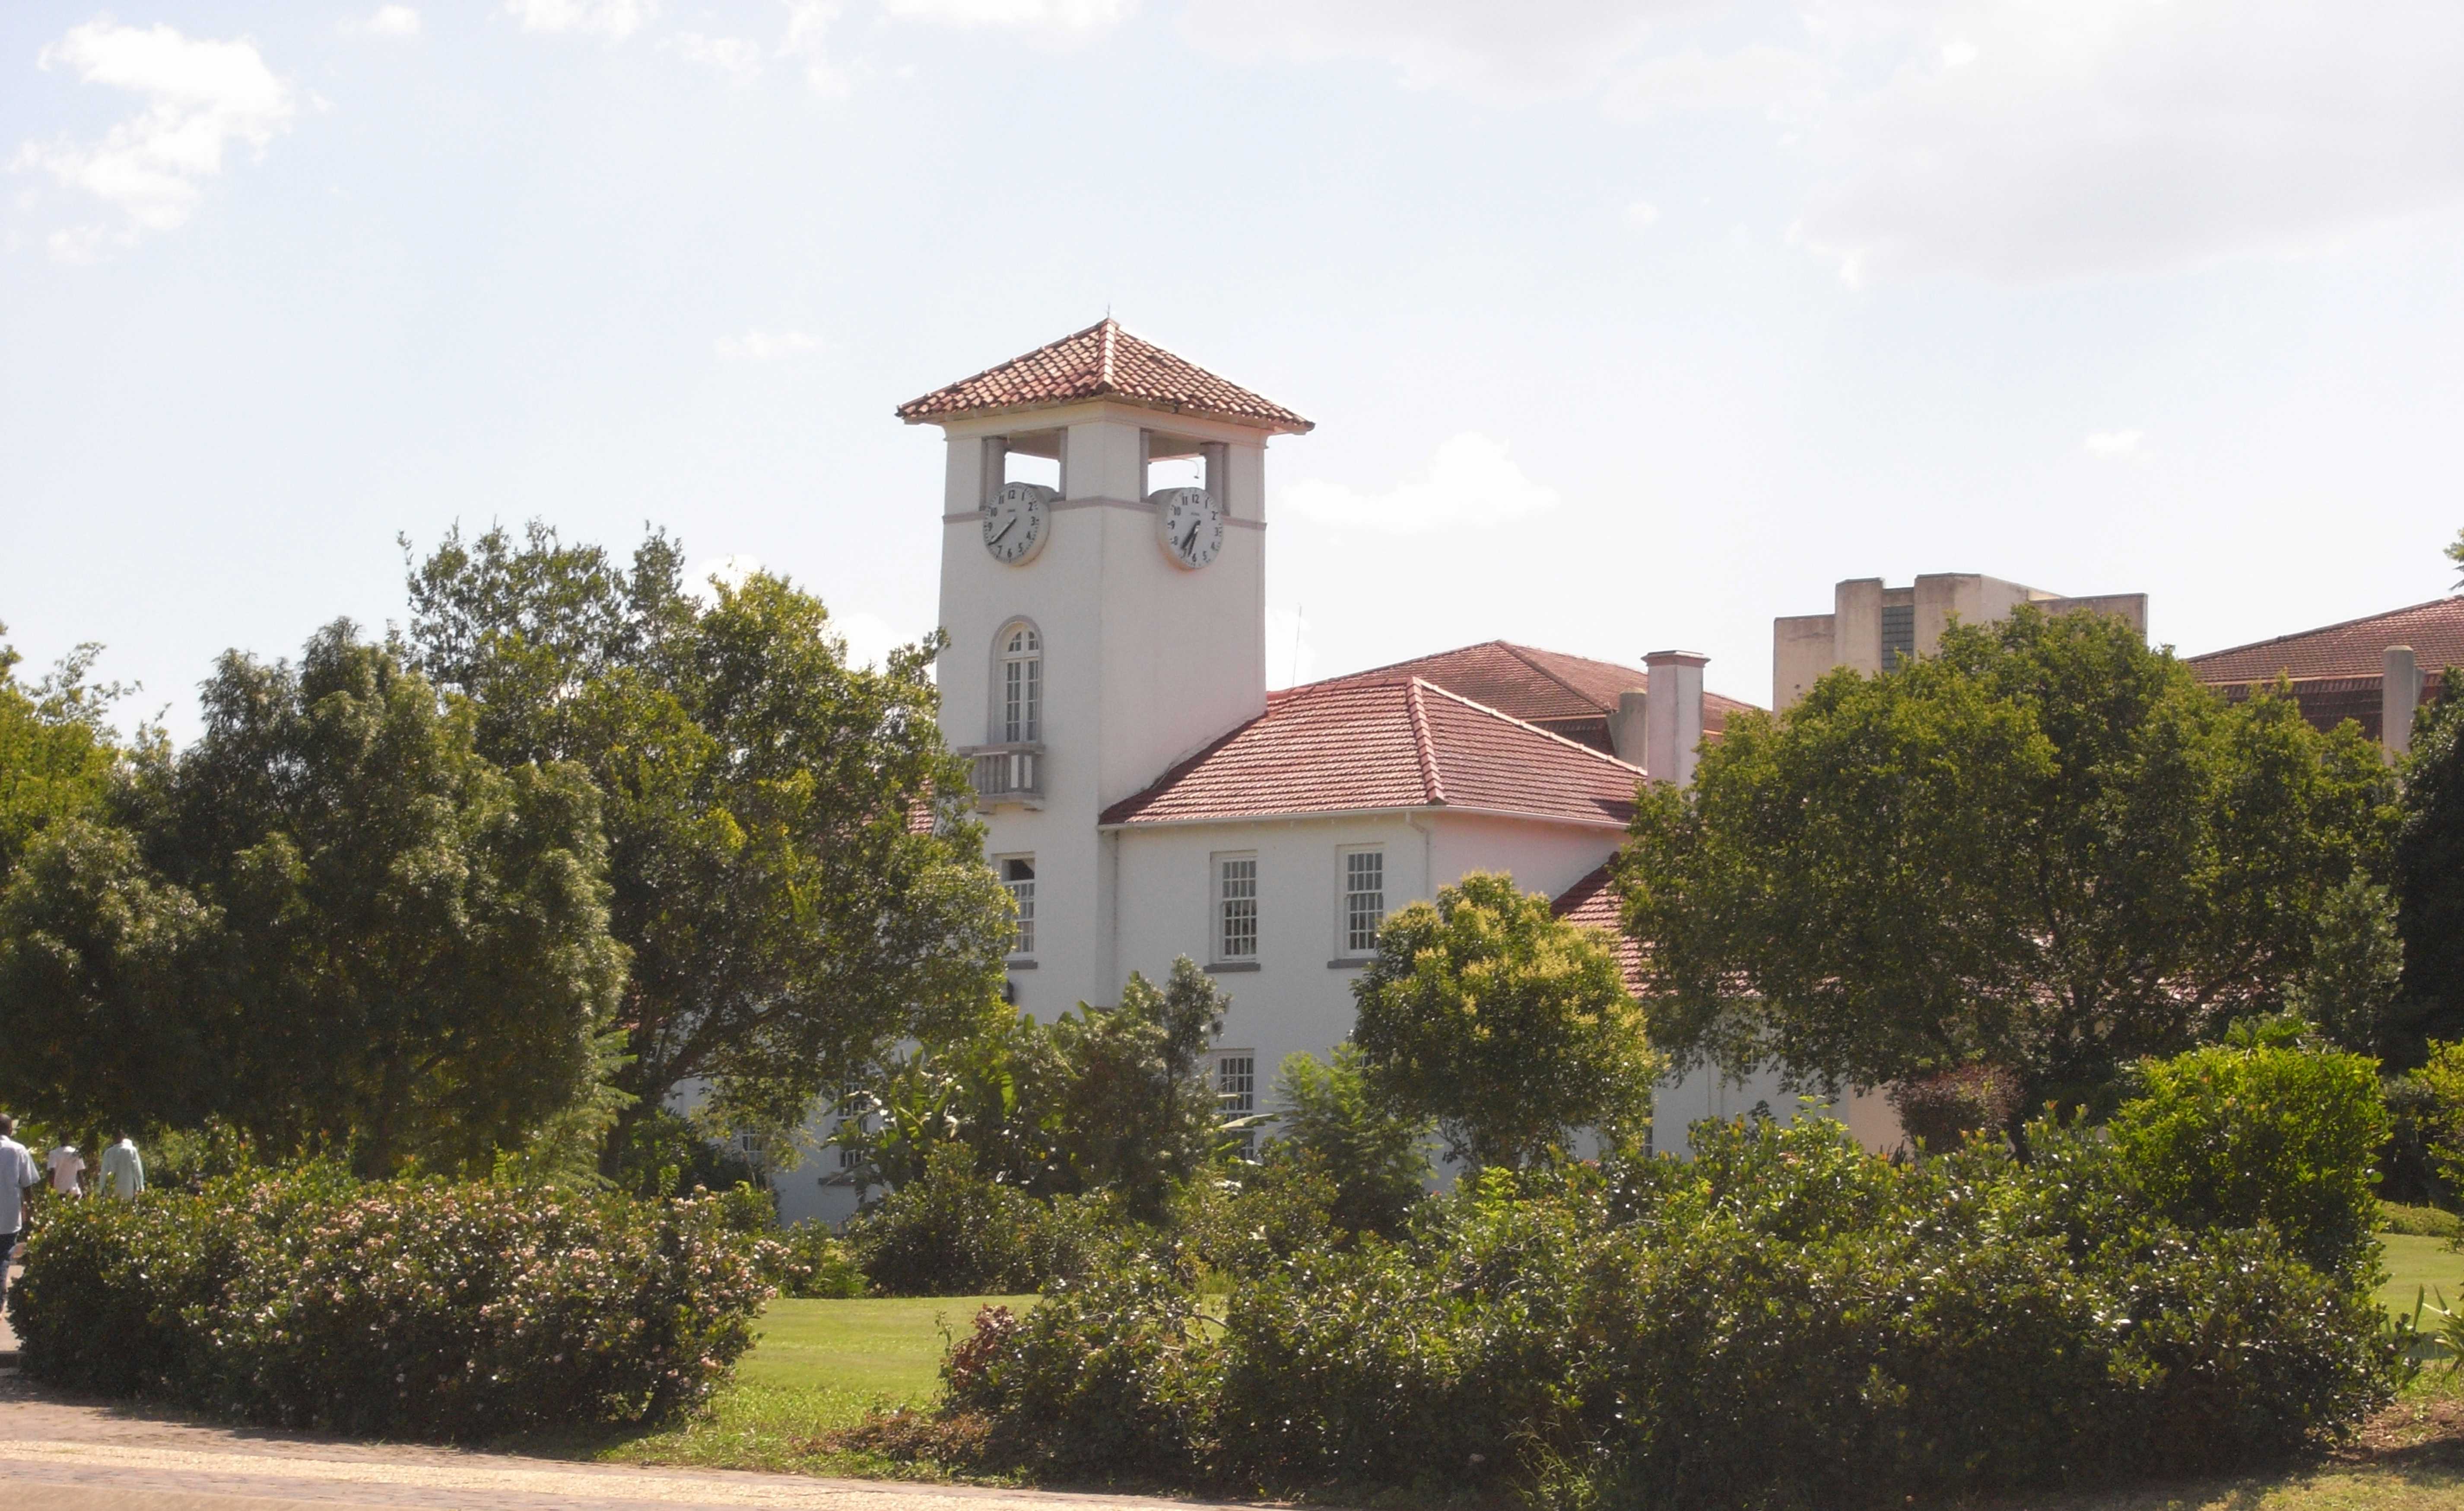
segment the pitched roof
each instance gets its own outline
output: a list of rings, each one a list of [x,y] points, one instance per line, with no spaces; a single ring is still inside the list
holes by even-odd
[[[1640,996],[1646,988],[1641,944],[1623,931],[1620,914],[1620,900],[1613,883],[1612,862],[1604,862],[1552,901],[1552,913],[1560,919],[1602,930],[1610,936],[1629,990]]]
[[[1631,815],[1640,769],[1420,679],[1325,682],[1270,695],[1267,711],[1172,768],[1146,789],[1110,807],[1100,818],[1105,825],[1136,825],[1397,808],[1463,809],[1605,827],[1621,827]]]
[[[1117,322],[1108,318],[1094,325],[899,406],[895,413],[912,425],[1104,398],[1169,411],[1221,419],[1283,433],[1309,432],[1314,423],[1123,330]]]
[[[1393,681],[1418,678],[1522,721],[1548,726],[1615,715],[1621,692],[1647,690],[1647,672],[1639,667],[1597,660],[1493,639],[1331,679],[1334,682]],[[1722,730],[1728,712],[1753,708],[1750,704],[1705,691],[1704,716],[1706,733]]]
[[[2464,665],[2464,596],[2453,596],[2308,631],[2189,657],[2187,662],[2204,683],[2226,684],[2268,680],[2282,673],[2297,681],[2320,678],[2383,677],[2383,654],[2389,646],[2410,645],[2423,671],[2434,675],[2450,665]]]

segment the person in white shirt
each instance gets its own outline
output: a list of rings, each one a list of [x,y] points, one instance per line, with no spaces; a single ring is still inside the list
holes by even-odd
[[[0,1300],[5,1300],[9,1264],[23,1234],[25,1192],[39,1184],[41,1178],[31,1152],[13,1139],[14,1119],[0,1113]]]
[[[73,1144],[64,1143],[50,1152],[47,1159],[53,1189],[58,1194],[74,1197],[82,1195],[81,1177],[86,1167],[85,1159]]]
[[[97,1193],[116,1196],[122,1200],[131,1200],[145,1189],[145,1177],[143,1162],[131,1138],[125,1132],[101,1156]]]

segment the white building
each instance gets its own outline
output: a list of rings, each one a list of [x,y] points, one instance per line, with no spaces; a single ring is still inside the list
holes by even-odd
[[[1008,978],[1013,1001],[1046,1020],[1082,1002],[1111,1003],[1132,970],[1159,981],[1182,954],[1218,975],[1233,999],[1217,1053],[1218,1083],[1234,1104],[1264,1102],[1286,1055],[1327,1052],[1353,1028],[1352,989],[1386,913],[1476,870],[1504,871],[1583,921],[1616,927],[1605,874],[1645,774],[1681,782],[1737,702],[1703,692],[1702,656],[1664,651],[1628,667],[1493,641],[1269,695],[1265,656],[1265,463],[1269,440],[1312,428],[1301,417],[1125,332],[1111,320],[900,407],[905,421],[939,425],[947,438],[939,623],[950,638],[938,667],[943,735],[972,758],[990,859],[1017,899],[1022,925]],[[1793,1100],[1699,1078],[1663,1096],[1661,1144],[1680,1148],[1685,1120]],[[810,1164],[781,1181],[782,1217],[843,1217],[856,1200],[825,1149],[818,1182]],[[1158,462],[1203,480],[1153,488]]]

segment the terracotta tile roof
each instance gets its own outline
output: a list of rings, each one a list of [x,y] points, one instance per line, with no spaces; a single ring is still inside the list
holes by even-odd
[[[2366,677],[2304,678],[2291,683],[2294,700],[2305,720],[2321,731],[2331,731],[2347,718],[2357,722],[2365,738],[2375,741],[2383,739],[2384,708],[2382,695],[2383,674]],[[2244,701],[2264,682],[2215,683],[2230,703]],[[2421,700],[2425,704],[2439,699],[2443,678],[2441,672],[2431,670],[2423,675]]]
[[[1609,827],[1628,821],[1640,770],[1419,678],[1330,681],[1270,695],[1267,711],[1171,769],[1148,789],[1107,809],[1100,821],[1108,826],[1398,808],[1464,809]]]
[[[2248,645],[2189,656],[2188,662],[2202,681],[2216,685],[2274,679],[2280,672],[2298,681],[2317,678],[2382,677],[2384,650],[2394,645],[2410,645],[2424,673],[2436,673],[2449,665],[2464,665],[2464,596],[2453,596]]]
[[[1643,955],[1639,944],[1621,929],[1620,900],[1613,883],[1611,861],[1590,873],[1553,901],[1552,912],[1558,918],[1601,930],[1610,936],[1630,991],[1639,996],[1644,993]]]
[[[1110,318],[1092,326],[897,407],[896,414],[912,425],[1102,398],[1163,411],[1227,420],[1282,433],[1306,433],[1314,423],[1125,331]]]
[[[1608,724],[1622,692],[1647,690],[1647,673],[1640,667],[1600,661],[1497,639],[1329,679],[1332,682],[1393,681],[1418,678],[1515,718],[1601,750],[1610,750]],[[1755,706],[1705,691],[1704,715],[1706,734],[1717,737],[1730,712]]]

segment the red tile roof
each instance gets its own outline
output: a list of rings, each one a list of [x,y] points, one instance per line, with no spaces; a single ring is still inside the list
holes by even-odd
[[[1314,423],[1125,331],[1110,318],[1094,325],[898,407],[897,415],[912,425],[1100,399],[1229,421],[1283,433],[1307,433]]]
[[[1647,674],[1642,668],[1595,660],[1496,639],[1333,678],[1329,682],[1396,681],[1416,678],[1601,751],[1611,750],[1608,724],[1622,692],[1647,690]],[[1706,692],[1703,702],[1706,735],[1718,736],[1729,712],[1751,709],[1754,705]]]
[[[1639,769],[1419,678],[1329,681],[1270,695],[1267,711],[1166,772],[1154,785],[1104,811],[1104,825],[1133,825],[1398,808],[1467,810],[1617,828],[1631,816]]]
[[[1606,932],[1612,939],[1629,990],[1639,996],[1644,993],[1643,955],[1639,944],[1622,930],[1620,900],[1613,883],[1611,861],[1590,873],[1553,901],[1552,912],[1558,918]]]
[[[2187,658],[2202,682],[2223,684],[2268,680],[2282,673],[2297,680],[2318,678],[2382,677],[2384,652],[2390,646],[2410,645],[2423,672],[2434,674],[2449,665],[2464,665],[2464,596],[2453,596],[2252,644]]]

